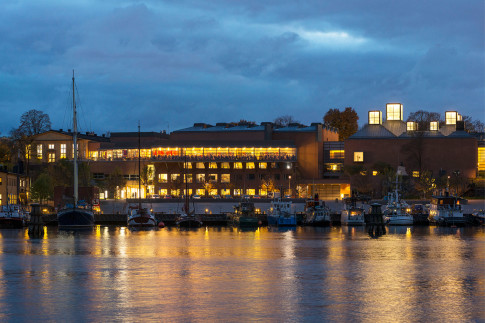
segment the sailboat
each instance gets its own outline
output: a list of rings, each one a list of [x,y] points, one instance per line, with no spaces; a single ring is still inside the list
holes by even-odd
[[[75,90],[75,85],[74,70],[73,73],[72,81],[73,93],[73,154],[74,158],[73,162],[74,170],[74,181],[73,185],[74,195],[74,200],[72,205],[68,205],[57,213],[58,226],[61,228],[91,228],[94,224],[94,215],[91,209],[89,209],[87,205],[80,205],[78,198],[78,185],[77,140],[77,126],[76,113]]]
[[[195,227],[197,228],[202,226],[202,222],[199,217],[194,214],[195,210],[190,211],[189,201],[188,188],[187,175],[185,170],[187,169],[187,157],[185,153],[184,158],[184,170],[185,184],[184,205],[183,209],[181,213],[176,222],[179,227]]]
[[[133,207],[133,206],[128,207],[127,223],[128,227],[155,227],[157,223],[156,219],[152,212],[146,208],[142,208],[141,201],[141,157],[140,150],[141,142],[140,125],[138,125],[138,187],[138,205]]]

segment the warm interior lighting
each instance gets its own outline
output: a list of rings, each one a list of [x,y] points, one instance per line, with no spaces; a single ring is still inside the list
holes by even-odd
[[[439,127],[439,122],[435,121],[431,121],[433,122],[430,122],[430,131],[438,131]]]
[[[403,120],[403,108],[402,104],[398,103],[388,103],[386,106],[386,119],[387,121],[398,120]]]
[[[417,126],[418,124],[412,121],[408,121],[410,122],[407,122],[407,131],[415,131],[417,130]]]
[[[362,162],[364,161],[363,154],[365,153],[361,152],[354,152],[354,162]]]
[[[344,152],[346,151],[342,150],[331,150],[329,151],[330,155],[330,159],[339,159],[344,158]]]
[[[457,117],[457,112],[455,111],[446,111],[445,114],[445,121],[446,125],[456,125]]]
[[[369,118],[368,123],[371,124],[382,124],[382,112],[377,110],[375,111],[369,111]]]

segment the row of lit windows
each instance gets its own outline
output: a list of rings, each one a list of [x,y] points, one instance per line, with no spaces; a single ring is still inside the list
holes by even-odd
[[[164,148],[140,149],[140,157],[145,158],[169,157],[173,156],[184,157],[182,156],[193,157],[199,157],[203,156],[210,157],[240,157],[244,156],[261,158],[267,156],[296,156],[296,148],[257,148],[253,147],[235,148],[228,148],[194,147],[192,148],[168,147]],[[96,159],[98,158],[105,159],[116,158],[114,159],[124,158],[129,159],[138,157],[138,149],[115,149],[111,150],[91,151],[89,154],[90,158]]]
[[[55,145],[53,144],[48,144],[48,162],[55,162],[55,152],[52,152],[52,150],[55,150]],[[62,159],[67,158],[67,144],[60,144],[60,158]],[[42,159],[43,157],[43,145],[41,144],[37,144],[36,149],[36,154],[38,159]],[[74,157],[74,144],[72,144],[72,157]],[[28,148],[28,151],[30,151],[30,146],[26,148]],[[79,149],[79,145],[77,144],[78,149]]]
[[[479,147],[478,150],[478,171],[485,171],[485,147]]]
[[[268,196],[268,190],[264,189],[244,189],[240,188],[234,189],[208,189],[200,188],[195,190],[191,189],[188,189],[188,196],[193,194],[203,196],[207,194],[211,196],[217,195],[221,195],[223,196],[227,195],[240,196],[244,195],[255,196],[253,195]],[[186,191],[185,189],[159,189],[158,194],[162,197],[168,195],[176,197],[180,196],[185,195]]]
[[[183,176],[180,174],[165,174],[158,174],[158,183],[169,183],[168,178],[173,183],[179,182],[180,183],[187,181],[187,183],[193,183],[195,178],[195,183],[218,182],[220,177],[220,183],[231,183],[231,174],[194,174],[183,174]],[[256,174],[246,174],[248,180],[252,180],[256,179]],[[268,175],[264,174],[260,174],[257,176],[261,179],[268,178]],[[242,174],[236,174],[238,175],[233,175],[235,179],[243,179]],[[280,174],[273,174],[275,180],[280,180],[281,178]],[[287,174],[283,174],[285,179],[289,179],[291,175]]]

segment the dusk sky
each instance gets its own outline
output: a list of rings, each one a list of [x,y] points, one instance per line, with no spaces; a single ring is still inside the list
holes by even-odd
[[[175,130],[191,126],[195,122],[211,123],[236,121],[243,119],[259,122],[270,121],[281,115],[291,115],[304,124],[319,122],[330,108],[353,107],[359,114],[361,126],[367,121],[367,110],[384,109],[387,102],[402,102],[406,118],[410,112],[422,109],[442,113],[451,109],[485,122],[485,47],[484,0],[333,1],[315,0],[296,1],[226,0],[195,1],[191,0],[161,1],[90,0],[42,1],[2,0],[0,15],[0,135],[7,135],[13,127],[17,127],[22,113],[35,108],[49,114],[54,129],[71,128],[71,76],[74,68],[80,101],[78,105],[80,130],[101,133],[108,131],[136,131],[140,119],[143,131]]]

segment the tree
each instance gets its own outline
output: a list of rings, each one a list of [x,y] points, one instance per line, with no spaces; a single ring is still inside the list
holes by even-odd
[[[421,171],[420,174],[419,178],[415,180],[415,189],[423,193],[423,198],[426,198],[429,192],[430,192],[437,187],[436,186],[435,180],[432,176],[432,175],[431,171]]]
[[[351,107],[347,107],[342,112],[338,109],[330,109],[325,115],[323,119],[324,123],[330,126],[338,129],[339,133],[339,140],[343,141],[355,133],[358,129],[358,122],[359,118],[355,110]]]
[[[51,198],[53,194],[53,182],[50,176],[46,173],[42,173],[42,174],[38,176],[38,177],[32,185],[31,190],[32,198],[38,200],[42,205],[42,201]]]
[[[266,191],[267,193],[275,191],[274,190],[274,183],[272,179],[270,178],[263,178],[261,181],[260,187],[261,189]]]
[[[433,121],[437,121],[441,124],[443,124],[443,120],[438,112],[430,112],[422,110],[418,110],[418,111],[411,113],[407,119],[407,121],[412,121],[417,123],[418,125],[418,130],[420,131],[424,131],[429,129],[429,124]]]
[[[465,125],[465,130],[470,133],[476,133],[485,132],[485,127],[484,123],[479,120],[473,120],[472,117],[468,116],[463,116],[462,119],[464,121]]]
[[[3,164],[9,164],[12,160],[12,144],[9,140],[5,139],[0,139],[0,163]]]
[[[105,185],[108,189],[109,192],[113,192],[114,194],[113,195],[115,199],[119,198],[119,188],[125,187],[126,185],[126,180],[123,175],[120,169],[121,168],[115,168],[113,172],[108,177],[105,181]]]
[[[254,121],[249,121],[242,119],[238,122],[231,122],[230,124],[234,126],[249,126],[256,125],[256,122]]]
[[[275,118],[273,122],[276,126],[285,127],[292,123],[298,123],[298,121],[293,118],[293,116],[288,115],[284,115],[276,118]]]
[[[27,168],[27,176],[29,176],[29,163],[32,143],[35,135],[42,133],[49,130],[51,126],[51,124],[49,116],[41,111],[33,109],[22,114],[19,127],[11,130],[10,134],[14,144],[15,148],[26,162]]]

